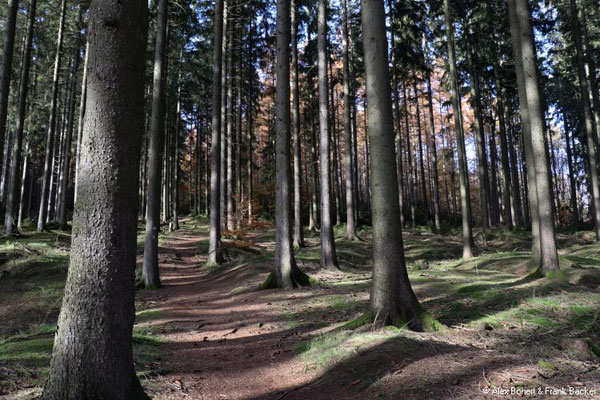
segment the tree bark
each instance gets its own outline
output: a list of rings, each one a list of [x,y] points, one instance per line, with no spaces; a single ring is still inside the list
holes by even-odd
[[[15,138],[12,150],[8,182],[8,192],[5,216],[5,233],[7,236],[15,234],[15,218],[18,216],[17,211],[17,201],[19,181],[19,169],[21,165],[21,155],[26,107],[27,109],[27,100],[31,59],[31,53],[36,11],[37,5],[37,0],[31,0],[28,15],[27,31],[25,41],[22,63],[19,90],[19,100],[17,114],[17,120],[15,132]]]
[[[478,161],[479,188],[480,200],[481,224],[484,232],[488,231],[490,227],[489,192],[490,188],[487,158],[485,146],[485,138],[481,100],[479,78],[476,68],[473,51],[470,28],[470,23],[465,23],[466,42],[468,46],[467,53],[467,57],[471,82],[470,87],[471,105],[473,108],[475,116],[474,121],[474,135],[476,139],[476,146]]]
[[[577,4],[576,0],[570,0],[570,5],[571,17],[574,30],[573,34],[577,56],[578,74],[585,129],[587,142],[587,151],[590,173],[590,179],[592,200],[591,212],[595,226],[596,240],[600,242],[600,187],[598,173],[598,161],[596,152],[597,140],[592,111],[592,105],[590,101],[590,81],[586,74],[586,61],[583,46],[581,21],[579,16],[581,12]]]
[[[276,137],[276,224],[275,257],[273,273],[276,279],[276,286],[282,288],[291,288],[308,285],[308,276],[301,272],[296,264],[292,242],[292,192],[291,188],[292,178],[290,150],[291,146],[290,121],[290,0],[277,0],[276,71],[275,127]]]
[[[62,0],[61,6],[59,26],[57,41],[57,48],[55,56],[50,113],[46,143],[46,150],[44,162],[44,169],[40,197],[39,213],[37,224],[37,230],[40,232],[45,229],[48,210],[47,209],[50,202],[51,194],[51,177],[53,173],[52,163],[53,165],[54,142],[56,129],[57,109],[59,90],[59,74],[62,55],[62,51],[64,35],[63,34],[65,21],[66,5],[66,0]]]
[[[432,319],[419,303],[411,287],[405,264],[398,198],[398,190],[394,144],[393,115],[390,86],[384,5],[382,1],[372,0],[362,0],[362,21],[368,105],[367,131],[373,156],[371,160],[371,203],[373,227],[373,284],[371,292],[371,310],[376,321],[380,319],[385,324],[407,324],[412,328],[418,330],[435,329]]]
[[[350,86],[349,47],[349,38],[348,19],[347,0],[342,0],[342,33],[343,55],[343,91],[344,113],[344,128],[345,150],[344,160],[345,182],[346,213],[347,237],[350,240],[357,240],[355,216],[353,169],[351,119]]]
[[[533,31],[530,22],[530,12],[527,0],[509,0],[508,5],[511,24],[511,33],[515,50],[515,58],[521,58],[521,68],[517,67],[517,74],[522,76],[516,80],[519,86],[524,86],[519,91],[525,93],[525,98],[521,98],[528,110],[529,128],[529,137],[524,138],[526,142],[530,140],[532,153],[531,164],[527,167],[534,170],[535,185],[537,193],[537,211],[539,220],[540,254],[538,271],[547,275],[555,273],[559,268],[555,239],[552,199],[548,167],[547,152],[544,135],[544,112],[540,92],[539,76],[537,68],[537,59]]]
[[[227,0],[216,0],[214,16],[213,67],[212,108],[211,145],[210,149],[211,155],[210,206],[210,225],[208,259],[208,264],[219,264],[223,262],[220,239],[221,217],[220,206],[221,208],[221,161],[222,95],[223,40],[224,24],[224,2]]]
[[[93,0],[90,7],[90,61],[88,114],[86,113],[82,147],[79,201],[75,210],[69,268],[61,312],[59,318],[49,376],[41,399],[47,400],[70,399],[108,399],[121,400],[150,399],[144,393],[134,370],[132,348],[132,333],[135,313],[134,306],[134,274],[136,255],[137,205],[140,146],[144,123],[144,105],[143,96],[147,23],[146,3],[140,2],[116,2],[104,0]]]
[[[158,5],[157,28],[154,59],[153,89],[148,151],[148,180],[144,256],[142,277],[146,288],[157,288],[161,287],[158,258],[158,238],[161,230],[160,223],[161,189],[161,169],[163,154],[163,145],[165,133],[165,93],[166,79],[165,72],[166,62],[168,7],[168,0],[159,0]]]
[[[330,139],[328,107],[328,88],[327,69],[328,65],[327,50],[327,20],[326,16],[327,4],[327,0],[318,0],[318,75],[319,97],[319,110],[320,146],[319,150],[320,154],[321,206],[321,228],[320,232],[321,244],[321,266],[327,269],[339,270],[337,259],[334,236],[331,218],[331,189],[330,184],[331,180],[330,159]]]
[[[463,248],[463,258],[466,259],[473,257],[473,246],[472,223],[470,197],[469,177],[465,146],[460,96],[456,66],[456,56],[453,21],[454,20],[450,4],[450,0],[444,0],[444,6],[446,30],[448,50],[448,67],[452,90],[452,99],[455,124],[456,138],[459,166],[459,175],[462,216]]]
[[[304,235],[302,221],[302,181],[301,158],[300,127],[300,109],[299,92],[298,59],[298,38],[297,36],[298,26],[296,6],[296,0],[291,0],[291,29],[292,61],[291,82],[292,108],[292,127],[293,145],[294,157],[293,155],[294,193],[293,245],[299,248],[304,247]]]
[[[6,8],[6,18],[4,34],[4,42],[2,62],[2,68],[0,78],[0,165],[3,165],[2,157],[3,153],[1,149],[5,142],[7,125],[8,105],[11,86],[13,57],[14,53],[14,43],[17,18],[18,4],[18,0],[8,0],[8,4]]]

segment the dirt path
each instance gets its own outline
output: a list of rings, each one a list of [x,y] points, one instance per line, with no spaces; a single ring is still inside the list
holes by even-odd
[[[155,313],[157,317],[140,325],[159,329],[160,336],[165,342],[164,348],[165,356],[163,368],[172,371],[167,375],[150,382],[150,388],[159,399],[176,399],[185,397],[195,399],[240,399],[259,398],[267,393],[282,392],[310,381],[314,377],[310,374],[300,374],[301,365],[293,356],[293,346],[304,333],[301,329],[290,329],[287,323],[281,320],[282,304],[273,304],[273,295],[271,291],[252,292],[236,294],[234,289],[246,286],[257,287],[265,275],[257,273],[256,265],[251,267],[242,263],[233,268],[218,272],[212,272],[203,267],[205,254],[197,254],[199,242],[206,240],[206,236],[190,231],[181,231],[161,245],[161,270],[164,287],[157,291],[141,291],[137,299],[149,313]],[[297,294],[290,293],[291,298]]]
[[[513,330],[488,332],[469,329],[451,329],[444,333],[430,334],[404,333],[400,336],[374,332],[367,342],[340,345],[351,353],[334,364],[314,368],[298,355],[297,345],[354,317],[355,309],[346,312],[343,301],[357,300],[366,304],[369,289],[353,291],[329,284],[296,291],[255,290],[270,270],[269,257],[248,253],[212,271],[204,267],[206,234],[184,228],[161,242],[160,257],[163,289],[137,292],[138,328],[154,330],[165,343],[160,367],[166,372],[157,377],[146,380],[146,389],[156,399],[266,399],[270,400],[403,398],[418,399],[484,399],[486,388],[499,386],[548,387],[560,388],[563,384],[600,382],[598,370],[583,362],[569,368],[569,372],[560,375],[544,373],[528,356],[522,342],[514,347],[522,338]],[[367,272],[338,277],[327,275],[304,263],[303,268],[322,281],[337,282],[351,278],[359,282],[369,277]],[[272,243],[265,231],[247,236],[254,248],[271,249]],[[315,309],[315,301],[332,296],[341,297],[342,304]],[[571,398],[567,396],[541,396],[536,398]],[[337,351],[334,344],[327,351]]]

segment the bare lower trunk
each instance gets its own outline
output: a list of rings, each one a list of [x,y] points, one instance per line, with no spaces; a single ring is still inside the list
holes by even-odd
[[[330,138],[328,108],[327,50],[327,22],[326,18],[327,0],[318,0],[318,75],[319,99],[320,157],[321,201],[321,228],[320,232],[321,244],[321,266],[328,269],[339,269],[337,260],[332,222],[331,221],[331,189],[330,184],[331,180],[330,159]]]
[[[163,156],[163,145],[165,133],[165,70],[167,41],[166,37],[167,33],[168,9],[167,0],[160,0],[158,4],[157,33],[155,47],[153,85],[152,108],[149,137],[148,154],[148,181],[145,238],[144,257],[142,277],[146,288],[157,288],[161,286],[158,259],[158,239],[160,232],[161,178],[161,168]]]
[[[56,333],[50,370],[42,399],[47,400],[70,399],[106,399],[123,400],[150,399],[144,393],[134,370],[132,347],[132,333],[135,314],[134,305],[134,274],[136,254],[137,207],[139,159],[144,110],[143,93],[147,11],[145,3],[93,0],[90,7],[90,50],[89,109],[86,115],[81,160],[80,195],[73,222],[73,237],[67,281]]]
[[[21,165],[21,151],[22,147],[25,116],[29,83],[29,77],[31,58],[31,52],[36,10],[37,6],[37,0],[31,0],[29,9],[27,30],[24,48],[19,89],[19,99],[14,143],[12,151],[8,181],[8,192],[5,216],[5,234],[10,235],[14,234],[17,214],[17,191],[19,184],[19,169]],[[28,167],[25,161],[24,170]],[[22,204],[22,195],[21,200],[18,204]]]
[[[220,185],[221,177],[221,144],[222,112],[221,108],[222,104],[222,92],[223,38],[224,12],[224,0],[216,0],[215,4],[214,27],[213,83],[212,94],[212,134],[210,151],[211,155],[210,206],[210,225],[208,259],[208,263],[213,264],[217,264],[223,261],[220,242],[220,219],[221,215],[220,211],[221,201]]]
[[[276,230],[274,272],[277,287],[287,288],[308,285],[308,277],[298,269],[294,256],[292,241],[292,192],[291,187],[292,179],[290,149],[290,49],[289,45],[290,39],[290,0],[277,0],[277,16],[276,89],[275,114],[276,150]]]
[[[466,155],[459,87],[458,82],[458,77],[456,69],[456,56],[454,38],[453,16],[450,4],[450,0],[444,0],[445,19],[448,49],[448,67],[452,89],[453,114],[454,114],[459,170],[460,191],[462,215],[463,251],[463,258],[466,259],[473,257],[473,247],[472,222],[470,198],[469,176]]]
[[[595,226],[596,240],[600,242],[600,186],[598,174],[598,161],[596,152],[597,144],[597,130],[599,127],[594,125],[595,123],[590,100],[590,83],[591,79],[588,79],[586,72],[586,63],[582,40],[581,11],[577,4],[577,0],[570,0],[571,17],[574,28],[574,38],[577,55],[579,86],[580,86],[581,98],[587,143],[587,151],[590,173],[589,177],[591,186],[591,210],[592,216]]]
[[[417,330],[434,329],[428,323],[431,319],[419,303],[411,287],[405,264],[399,206],[397,177],[395,173],[396,157],[394,149],[393,116],[387,55],[387,42],[385,28],[385,15],[383,2],[372,0],[362,0],[362,20],[368,104],[368,121],[367,130],[373,155],[371,159],[371,167],[373,239],[373,284],[371,292],[371,308],[375,321],[380,320],[385,324],[408,325]]]
[[[292,92],[292,126],[293,146],[294,154],[293,158],[294,190],[294,196],[293,243],[295,247],[304,247],[304,238],[302,220],[302,205],[301,201],[302,187],[301,154],[300,131],[300,113],[298,63],[298,40],[297,36],[298,24],[296,17],[297,13],[295,0],[291,0],[291,8],[292,12],[291,23],[292,65],[292,80],[291,84]]]
[[[528,169],[534,169],[533,179],[537,193],[537,211],[539,220],[540,254],[538,269],[545,274],[553,273],[559,269],[558,259],[555,240],[552,198],[548,168],[547,151],[544,136],[544,112],[541,101],[539,80],[533,30],[530,24],[530,12],[527,0],[509,0],[508,4],[511,23],[511,33],[513,37],[513,46],[515,50],[515,58],[521,58],[521,67],[517,66],[519,94],[525,93],[525,97],[520,98],[528,110],[529,128],[529,137],[524,138],[525,142],[530,141],[532,157]]]
[[[40,201],[37,225],[37,230],[42,231],[45,227],[47,217],[49,201],[51,189],[51,177],[53,172],[52,168],[56,127],[57,107],[59,91],[59,73],[62,55],[63,40],[64,36],[63,33],[65,20],[66,6],[66,0],[62,0],[57,43],[57,48],[55,56],[50,114],[46,144],[46,151],[44,161],[44,170],[42,178],[42,183],[40,195]]]

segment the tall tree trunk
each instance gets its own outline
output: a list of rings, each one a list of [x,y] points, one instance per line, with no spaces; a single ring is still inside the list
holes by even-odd
[[[21,165],[21,155],[25,117],[29,84],[29,78],[31,58],[31,52],[36,10],[37,4],[37,0],[31,0],[29,8],[27,30],[23,55],[19,91],[19,98],[15,136],[11,159],[8,183],[8,192],[5,216],[5,233],[7,236],[15,234],[15,217],[17,217],[17,191],[19,184],[19,169]],[[28,166],[25,163],[24,170]]]
[[[157,28],[154,59],[153,90],[148,152],[148,178],[147,201],[144,256],[142,276],[146,288],[157,288],[161,287],[158,258],[158,239],[160,232],[161,176],[161,167],[163,155],[163,145],[165,133],[165,116],[166,78],[165,74],[167,51],[168,0],[159,0],[158,5]]]
[[[501,153],[502,177],[502,190],[504,210],[504,222],[507,227],[512,228],[513,226],[513,215],[515,214],[511,207],[511,171],[510,167],[508,146],[505,113],[504,96],[504,92],[500,82],[498,70],[498,64],[494,68],[495,79],[497,92],[497,111],[499,122],[499,134]]]
[[[294,156],[293,155],[294,193],[293,245],[300,248],[304,246],[304,237],[302,221],[302,187],[302,183],[300,129],[300,113],[298,63],[298,26],[296,4],[296,0],[291,0],[291,24],[292,68],[291,74],[292,81],[291,86],[292,104],[292,123],[291,127],[292,131]]]
[[[416,118],[417,126],[419,153],[419,158],[420,182],[423,205],[423,211],[425,215],[425,225],[428,225],[430,219],[428,203],[428,195],[426,187],[427,185],[425,174],[424,158],[423,141],[422,137],[421,120],[420,104],[419,97],[419,93],[417,85],[417,78],[414,74],[413,88],[415,96],[415,105],[416,109],[415,114]]]
[[[177,99],[175,121],[175,132],[173,145],[174,149],[173,172],[172,208],[174,229],[179,229],[179,142],[181,127],[181,84],[182,86],[181,77],[181,69],[178,75]],[[180,53],[180,59],[183,59],[183,50]]]
[[[230,18],[231,20],[230,9],[232,6],[228,0],[223,0],[224,4],[224,11],[222,35],[222,51],[221,98],[220,147],[220,171],[219,175],[220,179],[220,206],[219,210],[220,214],[220,218],[221,230],[226,230],[226,197],[227,195],[226,188],[227,170],[226,172],[227,128],[227,124],[228,104],[227,100],[228,82],[228,72],[230,64],[230,58],[228,53],[230,39],[229,35],[230,29]]]
[[[59,318],[50,370],[42,399],[107,399],[122,400],[150,399],[144,393],[134,370],[132,347],[132,334],[135,315],[134,302],[134,273],[136,258],[137,204],[140,145],[144,124],[144,108],[143,93],[145,72],[147,19],[146,3],[93,0],[90,7],[90,62],[88,112],[86,116],[81,157],[80,194],[73,221],[73,235],[65,293]]]
[[[409,117],[408,100],[406,82],[403,85],[403,99],[404,113],[406,136],[407,160],[408,182],[407,195],[410,208],[411,226],[415,229],[416,223],[416,182],[413,173],[412,152],[410,140],[410,132]]]
[[[226,168],[225,189],[225,207],[226,205],[225,220],[227,231],[232,231],[235,229],[234,224],[234,197],[233,186],[234,178],[233,173],[234,169],[233,162],[234,132],[234,115],[235,111],[234,96],[234,78],[236,73],[236,61],[234,53],[234,45],[236,26],[233,19],[229,28],[229,35],[227,53],[228,51],[229,67],[227,93],[226,99],[227,103],[226,145],[226,159],[225,164]],[[237,7],[239,6],[239,2],[232,2],[232,11],[237,11]]]
[[[224,25],[224,21],[226,17],[224,14],[224,4],[226,0],[215,0],[215,7],[214,16],[213,65],[212,108],[211,143],[210,151],[211,155],[210,203],[210,224],[208,258],[208,264],[219,264],[223,262],[220,239],[221,217],[220,209],[221,205],[221,140],[222,118],[222,92]]]
[[[560,97],[563,104],[563,119],[565,135],[566,152],[570,191],[570,200],[572,216],[572,226],[577,227],[580,225],[580,220],[577,202],[577,194],[575,178],[575,173],[573,164],[571,143],[570,134],[570,128],[568,118],[564,109],[564,98]],[[559,90],[561,94],[563,93],[561,80],[559,76]]]
[[[348,19],[347,0],[342,0],[342,30],[343,58],[343,90],[344,112],[344,127],[345,153],[344,157],[346,210],[347,238],[350,240],[357,240],[355,216],[353,169],[351,119],[350,88],[349,48],[349,38]]]
[[[583,46],[581,20],[580,18],[581,12],[576,0],[570,0],[570,7],[572,23],[574,28],[574,38],[577,56],[578,74],[585,129],[587,142],[587,152],[590,171],[590,179],[592,199],[591,212],[595,226],[596,240],[600,242],[600,187],[598,173],[598,166],[596,150],[597,140],[594,124],[592,109],[590,99],[590,82],[586,74],[586,61]]]
[[[452,90],[452,95],[453,111],[455,123],[456,138],[459,166],[459,175],[462,216],[463,248],[463,258],[466,259],[473,257],[473,246],[472,223],[470,197],[469,177],[465,146],[460,96],[456,66],[456,56],[453,21],[453,12],[450,5],[450,0],[444,0],[444,6],[446,30],[448,50],[448,67]]]
[[[273,272],[275,279],[270,278],[267,282],[274,286],[282,288],[290,288],[308,285],[308,276],[301,272],[296,264],[292,242],[292,192],[291,188],[292,178],[290,150],[291,146],[290,121],[290,0],[277,0],[276,87],[275,112],[276,152],[276,223],[275,258]]]
[[[481,219],[481,224],[484,232],[488,231],[490,226],[489,193],[490,188],[487,158],[485,146],[485,136],[481,100],[479,76],[476,70],[470,28],[470,23],[465,23],[466,42],[468,46],[467,57],[471,81],[470,88],[471,101],[475,116],[474,121],[474,135],[476,139],[476,146],[478,161],[479,186]]]
[[[67,126],[65,132],[65,136],[64,153],[61,168],[62,177],[60,182],[61,186],[60,195],[61,193],[60,203],[57,221],[63,230],[67,230],[67,218],[66,207],[68,186],[69,178],[71,146],[73,130],[77,81],[76,76],[79,68],[80,60],[79,53],[80,55],[82,37],[79,33],[77,40],[76,47],[73,55],[74,59],[72,69],[69,107],[67,119]],[[78,34],[81,29],[83,21],[83,9],[80,4],[79,8],[78,27]]]
[[[327,0],[318,0],[318,74],[319,100],[320,160],[321,198],[321,228],[320,232],[321,244],[321,266],[325,268],[335,270],[339,269],[337,260],[333,228],[331,221],[331,189],[330,184],[331,180],[330,159],[330,139],[328,107],[328,88],[327,69],[328,65],[327,50],[327,20],[326,16],[327,6]]]
[[[57,49],[55,55],[52,90],[52,94],[50,108],[50,117],[48,125],[48,132],[46,142],[46,150],[44,162],[44,169],[41,188],[39,212],[37,224],[37,230],[40,232],[44,230],[47,216],[51,188],[50,180],[53,173],[52,164],[53,163],[54,143],[56,129],[57,109],[59,90],[59,74],[62,55],[62,51],[64,35],[63,33],[64,29],[66,9],[66,0],[62,0],[61,5],[59,27],[57,39]]]
[[[2,146],[4,146],[7,127],[7,121],[9,97],[11,86],[11,81],[12,75],[15,34],[17,18],[18,4],[18,0],[8,0],[8,4],[5,11],[6,20],[4,34],[4,42],[2,62],[2,68],[0,78],[0,158],[2,156]],[[3,165],[4,160],[0,159],[0,165]]]
[[[439,183],[438,172],[438,163],[436,139],[435,121],[433,107],[433,97],[429,67],[429,60],[427,56],[427,61],[428,65],[425,72],[427,85],[428,104],[430,120],[430,138],[429,145],[431,149],[432,159],[432,177],[431,177],[433,185],[433,201],[434,219],[435,227],[439,230],[441,226],[440,215]],[[424,51],[427,52],[427,48],[425,47]]]
[[[552,199],[548,167],[547,152],[544,135],[544,113],[541,97],[535,45],[532,28],[530,22],[531,16],[527,0],[509,0],[508,4],[515,57],[521,59],[521,67],[517,66],[517,74],[522,76],[516,80],[519,86],[525,86],[519,91],[525,93],[525,98],[521,98],[528,110],[529,128],[530,137],[524,137],[525,141],[531,141],[532,154],[531,163],[527,169],[534,169],[535,186],[537,191],[537,204],[539,223],[540,255],[538,270],[546,275],[555,273],[559,268],[555,239]]]
[[[371,165],[373,240],[373,284],[371,292],[371,309],[376,323],[380,320],[383,324],[408,325],[417,330],[432,330],[439,326],[419,303],[411,287],[405,264],[398,198],[398,190],[394,144],[393,115],[390,86],[384,6],[382,1],[370,0],[362,0],[362,22],[368,104],[368,123],[367,130],[371,143],[372,158]]]

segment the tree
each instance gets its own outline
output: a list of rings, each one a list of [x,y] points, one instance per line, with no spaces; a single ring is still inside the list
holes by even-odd
[[[291,84],[292,104],[292,125],[293,147],[294,153],[293,160],[294,192],[293,197],[294,201],[293,244],[297,247],[304,247],[304,237],[302,219],[302,206],[301,202],[302,190],[302,182],[300,128],[300,112],[299,89],[298,64],[298,26],[296,4],[296,0],[291,0],[291,33],[292,55],[292,80]]]
[[[37,227],[38,232],[41,232],[45,227],[47,216],[48,204],[50,200],[52,168],[56,127],[57,107],[59,92],[59,74],[62,56],[62,52],[64,36],[64,31],[66,8],[66,0],[62,0],[61,5],[59,25],[57,40],[57,47],[55,55],[54,68],[52,83],[50,113],[46,143],[46,149],[44,163],[44,170],[42,180],[42,185],[40,195],[40,200]]]
[[[529,126],[529,137],[524,137],[524,141],[531,141],[531,152],[532,158],[527,159],[530,164],[528,169],[535,169],[535,184],[537,195],[537,210],[539,221],[540,256],[539,260],[538,271],[547,275],[555,274],[559,269],[559,265],[555,239],[551,182],[548,169],[548,163],[544,127],[544,113],[540,91],[539,74],[537,67],[537,58],[532,26],[531,27],[529,5],[527,0],[509,0],[508,4],[510,25],[513,42],[515,58],[520,58],[521,67],[517,66],[517,83],[521,88],[519,93],[526,96],[519,99],[522,104],[521,110],[525,107],[528,114]]]
[[[367,128],[372,153],[371,188],[371,198],[373,233],[373,284],[371,292],[371,308],[375,321],[385,324],[403,325],[407,324],[415,330],[435,330],[442,327],[420,305],[411,287],[405,264],[398,197],[398,188],[396,170],[396,157],[394,143],[393,117],[389,73],[384,3],[376,0],[362,0],[362,21],[368,107]]]
[[[224,0],[216,0],[215,5],[214,25],[213,56],[213,76],[212,103],[211,148],[210,146],[211,160],[210,199],[210,226],[209,239],[208,264],[219,264],[223,262],[220,244],[221,212],[221,139],[222,119],[221,110],[223,51],[223,38]]]
[[[12,154],[10,158],[10,168],[8,180],[8,191],[5,218],[5,234],[10,235],[14,234],[15,222],[17,207],[17,192],[19,180],[19,170],[21,162],[21,154],[27,99],[29,84],[29,76],[31,60],[31,52],[37,4],[37,0],[31,0],[29,8],[27,30],[24,47],[19,88],[19,101],[17,115],[17,121],[13,145]]]
[[[93,0],[90,7],[90,48],[88,84],[89,97],[84,130],[79,179],[79,197],[75,209],[69,269],[48,378],[42,398],[46,400],[65,399],[112,399],[116,400],[149,399],[144,393],[134,370],[132,348],[132,335],[135,312],[134,307],[134,273],[136,257],[138,182],[141,137],[144,127],[144,103],[143,98],[147,20],[146,2],[117,2],[105,0]]]
[[[354,192],[352,146],[351,106],[350,97],[349,38],[347,0],[342,0],[342,32],[343,54],[343,91],[344,113],[344,131],[345,145],[344,166],[346,191],[345,195],[346,201],[346,212],[347,238],[350,240],[357,240],[355,215]]]
[[[7,116],[10,90],[10,86],[12,75],[12,68],[14,48],[14,44],[16,25],[18,6],[18,0],[9,0],[6,12],[6,19],[4,35],[4,44],[2,69],[0,74],[0,166],[3,165],[2,161],[3,153],[2,149],[4,145],[7,126]]]
[[[330,157],[330,141],[329,118],[328,100],[329,96],[328,89],[328,76],[327,71],[328,67],[327,46],[327,0],[318,0],[318,81],[319,103],[319,122],[320,138],[319,142],[320,162],[320,174],[321,192],[320,203],[321,219],[320,223],[321,227],[320,233],[321,245],[321,266],[327,269],[339,270],[337,259],[333,229],[331,218],[331,180]]]
[[[580,12],[576,0],[570,0],[570,4],[571,18],[573,22],[574,30],[573,34],[577,56],[577,67],[581,97],[581,104],[583,111],[584,124],[587,142],[587,150],[589,163],[591,191],[593,205],[592,212],[596,234],[596,240],[600,242],[600,188],[598,172],[598,166],[596,149],[597,145],[597,131],[600,127],[594,125],[592,106],[590,100],[590,94],[594,93],[590,89],[590,82],[593,78],[588,79],[586,71],[586,64],[583,46],[581,21],[578,15]],[[592,70],[594,75],[596,70]]]
[[[158,238],[160,231],[161,170],[165,123],[165,76],[166,62],[168,7],[168,0],[159,0],[158,6],[157,32],[155,45],[152,102],[152,113],[150,123],[150,127],[148,151],[148,181],[145,237],[144,258],[142,276],[146,288],[157,288],[161,286],[158,261]]]
[[[274,270],[276,287],[289,288],[308,285],[308,277],[298,269],[295,261],[292,243],[292,211],[291,206],[292,194],[291,190],[290,135],[290,33],[291,28],[290,19],[290,0],[277,0],[276,76],[275,123],[276,141],[276,200],[275,207],[276,211],[275,222],[276,236]]]
[[[473,257],[473,246],[472,223],[470,197],[470,192],[463,126],[458,77],[456,69],[456,56],[453,21],[453,12],[450,4],[450,0],[444,0],[444,10],[448,51],[448,70],[450,77],[452,92],[452,98],[459,166],[459,172],[460,192],[462,215],[463,251],[463,258],[466,259]]]

